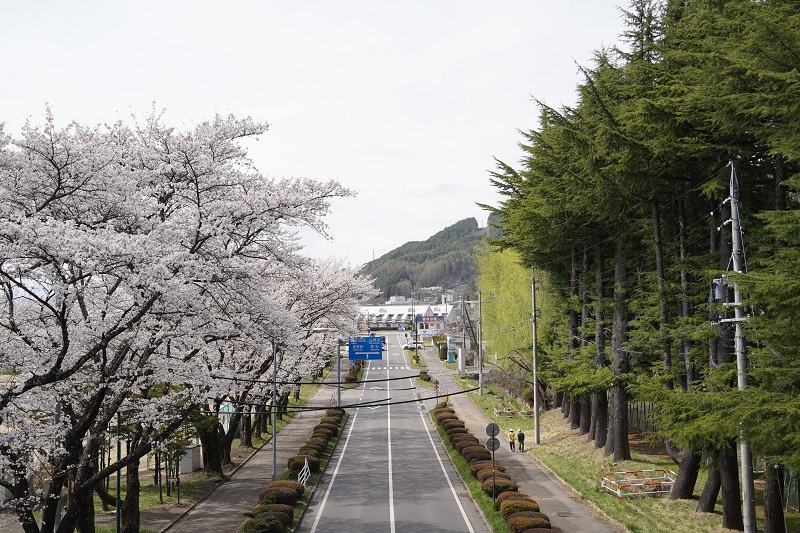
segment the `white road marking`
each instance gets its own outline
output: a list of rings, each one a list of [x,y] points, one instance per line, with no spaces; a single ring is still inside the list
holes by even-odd
[[[389,512],[390,532],[395,533],[395,516],[393,490],[392,447],[391,442],[391,407],[388,401],[390,397],[390,381],[387,381],[387,422],[388,454],[389,495]],[[389,371],[387,368],[387,379],[389,376]]]

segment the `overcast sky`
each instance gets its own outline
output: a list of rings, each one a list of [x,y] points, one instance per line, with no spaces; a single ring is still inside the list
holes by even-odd
[[[337,181],[357,192],[357,197],[336,201],[327,220],[332,243],[304,233],[308,256],[339,256],[357,266],[412,240],[422,240],[458,221],[472,216],[485,226],[487,214],[474,203],[496,204],[500,199],[488,182],[495,157],[513,165],[521,158],[519,131],[537,127],[537,112],[532,96],[554,107],[574,103],[579,65],[589,65],[593,51],[619,43],[622,24],[619,9],[626,1],[588,0],[484,0],[188,1],[4,1],[0,10],[0,40],[4,74],[0,89],[0,120],[14,136],[28,116],[40,124],[48,101],[60,125],[74,119],[88,125],[149,112],[152,102],[165,110],[167,123],[186,128],[217,113],[244,115],[271,124],[259,143],[249,143],[250,154],[262,173],[273,177],[298,176]]]

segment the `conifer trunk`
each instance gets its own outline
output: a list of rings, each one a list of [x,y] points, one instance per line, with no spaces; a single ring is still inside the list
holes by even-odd
[[[621,238],[617,244],[615,263],[614,306],[612,325],[612,351],[614,355],[614,370],[615,382],[612,389],[611,416],[606,454],[609,455],[609,446],[615,462],[631,459],[628,435],[628,420],[627,411],[628,395],[624,376],[630,371],[629,355],[624,346],[627,339],[627,318],[626,295],[627,271],[625,261],[625,250]]]
[[[654,240],[658,298],[661,340],[662,350],[662,360],[666,377],[665,384],[666,389],[671,390],[674,388],[672,377],[672,364],[671,345],[669,337],[669,318],[665,293],[664,266],[660,218],[658,202],[655,198],[651,201],[652,219],[654,234]]]
[[[764,508],[764,533],[786,533],[786,528],[783,509],[783,493],[782,489],[783,473],[783,469],[773,465],[767,461],[765,475]]]
[[[598,371],[606,366],[605,345],[606,341],[603,327],[605,318],[604,306],[605,292],[605,284],[603,278],[603,270],[604,258],[601,250],[598,245],[596,254],[595,269],[595,286],[596,290],[595,309],[595,342],[596,348],[595,367]],[[608,426],[608,395],[606,390],[593,394],[592,402],[593,436],[595,450],[606,446]]]
[[[723,527],[743,532],[744,528],[742,505],[739,480],[739,472],[735,447],[736,442],[730,442],[728,446],[723,446],[720,450],[720,464],[719,468],[720,474],[722,497]]]
[[[699,500],[697,508],[697,512],[703,512],[710,513],[714,512],[715,505],[720,491],[721,483],[719,468],[716,459],[710,466],[708,476]]]

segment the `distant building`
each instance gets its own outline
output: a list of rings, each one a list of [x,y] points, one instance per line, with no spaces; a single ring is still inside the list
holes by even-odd
[[[362,332],[379,329],[392,329],[413,331],[414,325],[423,336],[432,335],[443,331],[445,322],[449,320],[454,308],[452,304],[431,304],[411,301],[400,303],[391,298],[389,303],[381,305],[371,305],[361,306],[357,320],[359,328]]]

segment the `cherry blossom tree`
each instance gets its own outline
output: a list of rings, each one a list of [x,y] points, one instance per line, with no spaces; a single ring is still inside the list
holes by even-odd
[[[10,491],[16,515],[26,532],[53,532],[60,494],[68,479],[74,486],[58,531],[93,531],[92,491],[101,480],[120,469],[126,469],[129,489],[123,509],[126,530],[138,531],[138,462],[210,399],[240,394],[241,384],[226,378],[238,373],[260,377],[269,370],[274,346],[283,346],[281,370],[288,376],[295,367],[320,365],[321,341],[306,333],[318,324],[344,326],[356,300],[367,291],[368,282],[343,268],[335,273],[302,256],[295,228],[308,225],[325,236],[324,218],[331,198],[353,194],[334,181],[266,178],[254,168],[239,140],[264,134],[268,125],[231,116],[217,116],[182,132],[164,125],[163,117],[153,112],[143,120],[88,128],[75,122],[59,129],[48,108],[43,126],[26,124],[17,140],[0,132],[0,367],[7,370],[0,392],[0,483]],[[100,469],[97,460],[100,447],[119,420],[129,446],[123,459]],[[310,275],[325,294],[297,296],[312,285]],[[34,506],[44,500],[41,525],[33,519]],[[37,481],[49,482],[49,493],[42,495]]]

